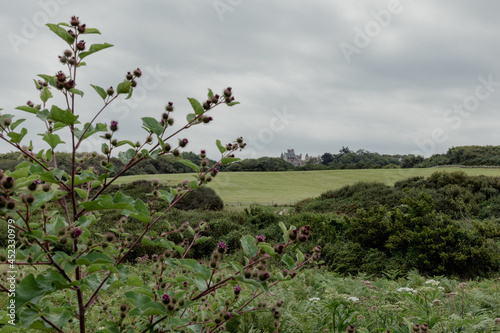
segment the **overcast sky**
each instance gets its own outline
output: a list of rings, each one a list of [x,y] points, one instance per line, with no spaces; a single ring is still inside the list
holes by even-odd
[[[31,119],[31,115],[13,109],[29,100],[40,102],[32,80],[40,73],[53,75],[62,68],[56,59],[66,47],[64,41],[49,31],[43,24],[67,21],[76,14],[87,27],[99,28],[103,35],[87,35],[86,44],[109,42],[115,47],[97,53],[86,60],[88,66],[79,70],[78,88],[86,93],[76,106],[82,122],[87,121],[102,105],[102,99],[90,88],[91,83],[104,87],[115,86],[123,79],[126,72],[138,67],[144,72],[134,97],[127,102],[122,100],[106,110],[98,121],[119,120],[118,139],[143,140],[145,136],[140,118],[146,116],[159,118],[166,103],[171,100],[175,104],[176,125],[181,125],[190,109],[186,96],[204,100],[208,87],[218,93],[230,85],[240,105],[215,109],[212,124],[198,126],[185,136],[191,140],[187,150],[207,149],[211,157],[216,157],[215,139],[221,139],[224,143],[243,135],[248,145],[241,157],[277,156],[288,148],[315,156],[327,152],[336,153],[342,146],[389,154],[419,154],[427,156],[461,145],[498,145],[500,141],[500,64],[498,59],[500,23],[498,17],[500,1],[375,1],[275,0],[138,1],[126,0],[117,1],[20,0],[2,3],[0,26],[2,32],[0,98],[2,111]],[[28,128],[36,149],[47,148],[35,134],[41,123],[33,119],[23,124]],[[100,150],[100,139],[96,135],[83,149]],[[0,146],[2,152],[11,151],[3,142]],[[60,134],[68,142],[67,135]]]

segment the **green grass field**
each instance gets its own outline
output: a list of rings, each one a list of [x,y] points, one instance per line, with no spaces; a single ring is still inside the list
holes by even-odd
[[[436,171],[445,171],[449,172],[461,170],[470,175],[500,176],[500,169],[492,168],[427,168],[423,169],[375,169],[353,170],[337,170],[290,172],[229,172],[221,173],[209,184],[228,205],[248,205],[252,203],[287,205],[306,198],[315,197],[328,190],[335,189],[362,181],[372,181],[381,182],[389,185],[393,185],[396,181],[415,176],[429,176]],[[193,179],[191,174],[164,174],[160,175],[142,175],[122,177],[116,183],[121,184],[139,180],[159,179],[162,183],[174,185],[185,179]]]

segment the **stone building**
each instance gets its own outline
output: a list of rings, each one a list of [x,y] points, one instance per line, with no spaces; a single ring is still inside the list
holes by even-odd
[[[295,154],[294,149],[287,149],[287,152],[281,154],[281,158],[295,166],[305,166],[313,157],[306,154],[304,158],[302,158],[302,154]]]

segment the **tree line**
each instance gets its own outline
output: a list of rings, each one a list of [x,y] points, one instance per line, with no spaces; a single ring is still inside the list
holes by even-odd
[[[453,147],[443,154],[435,154],[428,158],[421,156],[409,154],[405,155],[399,154],[391,155],[372,152],[362,149],[355,151],[343,146],[337,154],[326,152],[318,158],[313,158],[304,166],[296,167],[280,158],[276,157],[262,157],[255,159],[247,159],[221,166],[219,171],[234,172],[287,171],[327,170],[336,169],[368,169],[391,168],[423,168],[448,165],[483,166],[500,166],[500,146],[465,146]],[[185,173],[189,173],[193,170],[179,162],[179,158],[172,156],[161,156],[156,159],[150,159],[142,161],[124,174],[127,175]],[[0,155],[0,169],[7,170],[14,170],[15,166],[20,163],[20,153],[8,152]],[[68,172],[71,164],[71,154],[62,152],[56,154],[58,168]],[[105,158],[99,154],[93,153],[92,157],[83,163],[82,167],[88,168],[91,164],[96,170],[104,172],[100,162]],[[199,155],[193,152],[182,152],[182,158],[187,159],[198,165],[201,161]],[[118,158],[112,158],[111,162],[114,166],[115,172],[122,169],[124,163]],[[78,154],[80,159],[86,154]],[[211,164],[216,162],[210,160]]]

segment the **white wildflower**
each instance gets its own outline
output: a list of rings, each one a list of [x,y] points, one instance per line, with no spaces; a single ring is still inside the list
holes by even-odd
[[[358,302],[359,300],[359,298],[352,296],[351,297],[347,297],[346,299],[347,301]]]
[[[440,282],[432,279],[430,279],[426,281],[425,284],[431,284],[433,286],[437,286],[441,283]]]
[[[309,302],[315,302],[320,300],[320,298],[314,297],[313,298],[309,298]]]
[[[398,292],[414,293],[418,293],[417,292],[415,289],[407,287],[400,287],[402,288],[398,288],[397,291]]]

